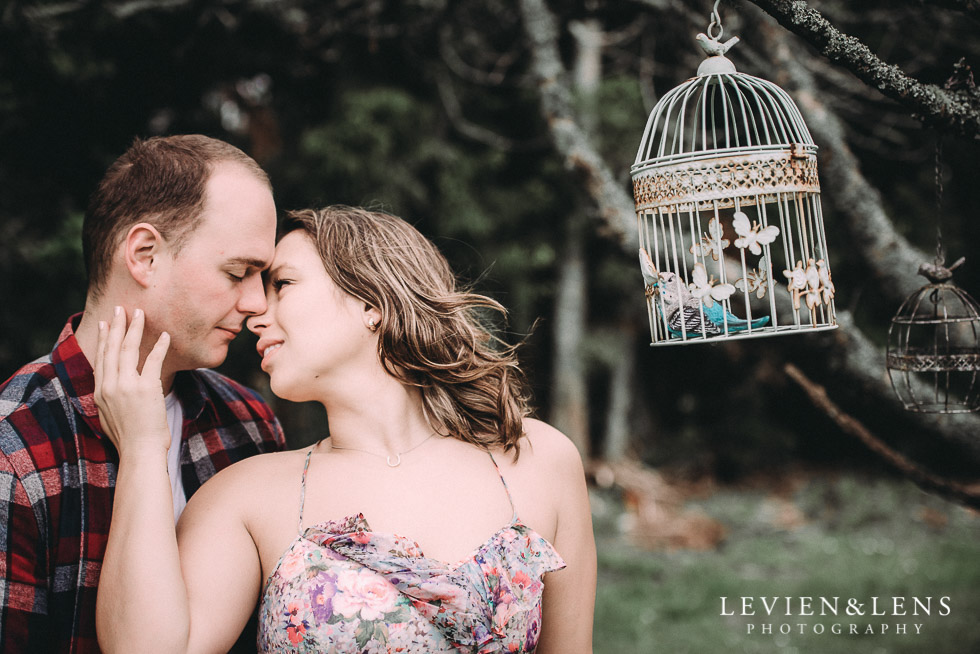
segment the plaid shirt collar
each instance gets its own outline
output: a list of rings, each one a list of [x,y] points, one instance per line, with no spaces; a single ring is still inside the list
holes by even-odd
[[[71,403],[96,436],[101,439],[105,436],[98,415],[98,409],[94,399],[94,372],[91,364],[82,350],[75,336],[75,332],[83,314],[79,312],[71,316],[60,334],[51,356],[58,377],[68,392]],[[197,420],[205,408],[207,395],[203,382],[195,375],[184,371],[176,373],[174,388],[183,408],[185,420]]]

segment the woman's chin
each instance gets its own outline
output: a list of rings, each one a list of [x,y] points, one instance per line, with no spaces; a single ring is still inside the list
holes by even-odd
[[[274,375],[270,377],[270,389],[275,396],[286,401],[299,402],[310,401],[312,398],[308,396],[308,388],[304,390],[300,384],[289,383],[283,380],[277,380]]]
[[[269,384],[270,389],[275,396],[283,400],[294,401],[290,392],[292,390],[289,385],[286,385],[281,382],[277,383],[275,376],[271,375]]]

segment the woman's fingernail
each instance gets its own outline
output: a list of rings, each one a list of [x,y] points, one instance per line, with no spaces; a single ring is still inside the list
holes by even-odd
[[[119,315],[121,311],[121,307],[119,306],[115,306],[114,311],[114,315],[118,316]]]
[[[142,315],[142,310],[137,308],[134,312],[134,318],[135,318]]]
[[[99,321],[98,323],[98,327],[100,331],[105,329],[106,324],[105,321]]]

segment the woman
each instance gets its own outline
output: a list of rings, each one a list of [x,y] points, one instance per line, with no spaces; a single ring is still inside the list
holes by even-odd
[[[530,419],[516,355],[479,324],[477,313],[504,309],[489,298],[457,290],[454,276],[436,247],[402,219],[359,209],[334,207],[292,213],[267,278],[268,311],[247,321],[274,393],[288,400],[322,402],[329,420],[329,437],[303,450],[252,457],[219,473],[191,498],[175,533],[166,457],[170,441],[158,376],[169,340],[164,333],[137,373],[142,317],[137,311],[127,331],[124,312],[101,329],[95,392],[103,424],[121,453],[112,524],[100,582],[97,616],[100,643],[106,651],[226,652],[258,604],[260,651],[415,652],[590,652],[596,568],[594,543],[581,459],[567,438],[546,424]]]

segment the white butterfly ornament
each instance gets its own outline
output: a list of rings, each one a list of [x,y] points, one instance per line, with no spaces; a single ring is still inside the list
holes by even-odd
[[[741,278],[736,281],[734,285],[737,289],[746,294],[750,294],[755,292],[757,298],[761,300],[765,297],[768,288],[767,281],[769,277],[769,269],[767,260],[765,256],[759,259],[757,270],[748,270],[745,278]]]
[[[708,224],[708,230],[702,237],[701,242],[693,244],[689,249],[689,252],[697,257],[704,258],[710,255],[714,261],[718,261],[724,249],[728,247],[731,242],[727,239],[722,238],[724,232],[718,219],[713,217]]]
[[[695,263],[692,273],[693,283],[689,284],[689,288],[693,296],[701,300],[706,307],[711,307],[715,301],[723,301],[729,298],[736,290],[732,284],[726,283],[715,285],[714,276],[708,277],[705,267],[700,263]]]
[[[758,222],[752,223],[744,212],[738,211],[733,215],[733,227],[740,238],[735,240],[735,246],[741,249],[747,248],[753,255],[760,255],[762,251],[761,246],[771,244],[779,234],[779,228],[772,225],[762,228]]]

